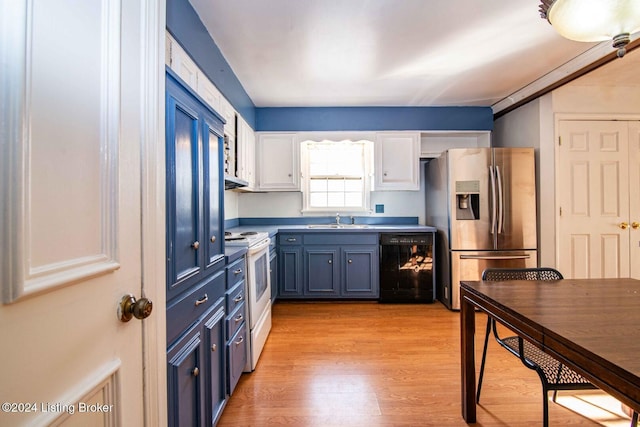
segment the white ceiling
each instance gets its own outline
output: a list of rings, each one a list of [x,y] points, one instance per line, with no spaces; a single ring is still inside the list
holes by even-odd
[[[590,49],[594,44],[569,41],[558,35],[547,21],[538,16],[538,1],[525,0],[190,0],[214,40],[257,107],[354,106],[490,106]],[[616,67],[637,71],[627,75],[638,81],[637,55],[629,54]],[[601,71],[605,82],[611,83],[608,73]]]

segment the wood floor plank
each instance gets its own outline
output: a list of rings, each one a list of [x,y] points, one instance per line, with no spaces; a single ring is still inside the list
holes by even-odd
[[[440,304],[390,304],[343,302],[330,303],[278,302],[273,307],[273,327],[255,371],[242,376],[219,421],[219,426],[436,426],[463,426],[460,403],[459,313],[449,311]],[[513,356],[491,341],[476,426],[529,426],[542,425],[542,393],[540,381],[536,373],[526,368]],[[598,424],[558,405],[550,403],[550,426],[594,426]],[[480,360],[486,316],[478,312],[476,320],[476,360]]]

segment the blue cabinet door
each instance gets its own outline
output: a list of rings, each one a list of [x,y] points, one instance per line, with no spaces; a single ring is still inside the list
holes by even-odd
[[[216,425],[224,407],[226,400],[226,353],[224,297],[221,297],[216,305],[212,310],[212,314],[204,319],[204,333],[206,345],[203,347],[206,355],[208,373],[207,377],[206,396],[207,406],[206,411],[207,415],[206,418],[207,422],[205,425],[212,426]]]
[[[304,291],[305,295],[315,296],[330,297],[338,296],[340,292],[339,279],[338,270],[339,272],[338,248],[329,247],[325,248],[319,247],[305,247],[304,253],[305,257],[305,287]]]
[[[279,258],[280,267],[279,271],[280,273],[278,286],[279,290],[279,296],[284,297],[291,297],[302,296],[302,246],[292,247],[286,247],[284,246],[280,249],[278,258]]]
[[[342,296],[360,298],[377,298],[379,294],[378,255],[378,247],[354,247],[344,246],[342,250],[343,282]]]
[[[223,229],[222,142],[222,120],[168,69],[166,79],[166,142],[167,270],[167,301],[171,300],[210,274],[224,268],[224,240],[221,234]]]
[[[202,331],[201,324],[196,324],[174,345],[169,348],[167,355],[168,417],[168,423],[169,427],[192,426],[203,426],[205,410],[203,395],[204,387],[202,381],[203,360],[202,355]]]
[[[205,250],[205,258],[204,269],[219,269],[224,259],[223,248],[224,236],[221,235],[223,228],[224,215],[222,211],[223,190],[222,161],[223,144],[222,137],[219,133],[217,123],[209,114],[203,114],[203,161],[206,166],[203,171],[204,181],[204,231],[203,242]]]
[[[200,219],[201,201],[200,175],[201,171],[200,146],[200,129],[197,109],[195,105],[183,96],[174,92],[175,88],[167,93],[166,141],[167,185],[166,199],[167,207],[167,251],[168,299],[196,281],[202,266],[198,250],[201,227]]]

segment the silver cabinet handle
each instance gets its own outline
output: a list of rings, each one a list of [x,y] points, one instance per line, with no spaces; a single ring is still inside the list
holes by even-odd
[[[195,306],[198,306],[207,302],[208,300],[208,296],[206,293],[204,296],[197,300],[196,299]]]
[[[332,260],[328,260],[328,263],[331,264],[332,264]]]
[[[234,298],[234,302],[237,303],[242,302],[244,298],[242,294],[238,295],[238,296]]]
[[[297,238],[293,238],[292,237],[285,239],[289,242],[296,242],[297,240]]]
[[[243,344],[244,338],[242,335],[236,342],[235,340],[235,345],[237,346],[241,344],[242,342]]]
[[[211,347],[211,351],[213,352],[217,351],[217,344],[213,344]]]
[[[350,264],[353,262],[350,258],[348,261],[349,265]]]
[[[191,244],[191,247],[196,250],[199,249],[200,244],[198,243],[200,242],[196,241]]]
[[[236,324],[244,320],[244,318],[242,314],[239,315],[235,317],[235,320],[234,318]]]
[[[234,272],[234,276],[235,275],[241,274],[243,270],[240,268],[235,270],[234,270],[233,274]]]
[[[216,241],[216,236],[214,235],[215,236],[211,236],[210,240],[212,244],[213,243]]]
[[[192,373],[192,376],[197,377],[199,374],[199,369],[198,367],[194,367],[191,373]]]

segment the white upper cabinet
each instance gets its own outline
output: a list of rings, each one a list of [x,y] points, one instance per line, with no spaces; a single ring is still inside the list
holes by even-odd
[[[255,162],[255,147],[256,143],[255,138],[255,132],[242,117],[238,115],[237,118],[238,131],[237,140],[238,150],[237,154],[238,170],[238,178],[246,181],[250,184],[241,190],[247,191],[251,191],[255,189],[256,185]]]
[[[452,148],[489,148],[491,145],[491,131],[426,131],[421,133],[421,143],[420,158],[433,158],[438,157],[446,150]]]
[[[380,132],[376,134],[375,151],[375,190],[419,190],[419,168],[420,146],[420,132]]]
[[[236,112],[231,104],[227,100],[227,99],[221,96],[220,105],[220,109],[217,111],[222,115],[226,122],[224,126],[224,134],[233,137],[237,136],[236,135]]]
[[[181,79],[188,84],[188,86],[197,91],[197,82],[198,74],[200,71],[195,63],[183,48],[169,35],[167,35],[167,41],[170,42],[170,66],[172,70],[176,72]]]
[[[258,135],[257,148],[258,189],[261,191],[300,191],[300,147],[295,133],[277,134],[266,133]]]
[[[211,81],[207,78],[198,70],[197,81],[197,88],[196,92],[213,108],[213,110],[219,113],[220,112],[222,95]]]
[[[199,68],[187,53],[168,32],[166,32],[165,61],[167,65],[178,74],[179,77],[183,80],[215,111],[224,116],[222,112],[222,102],[223,98],[220,92],[217,88]]]

